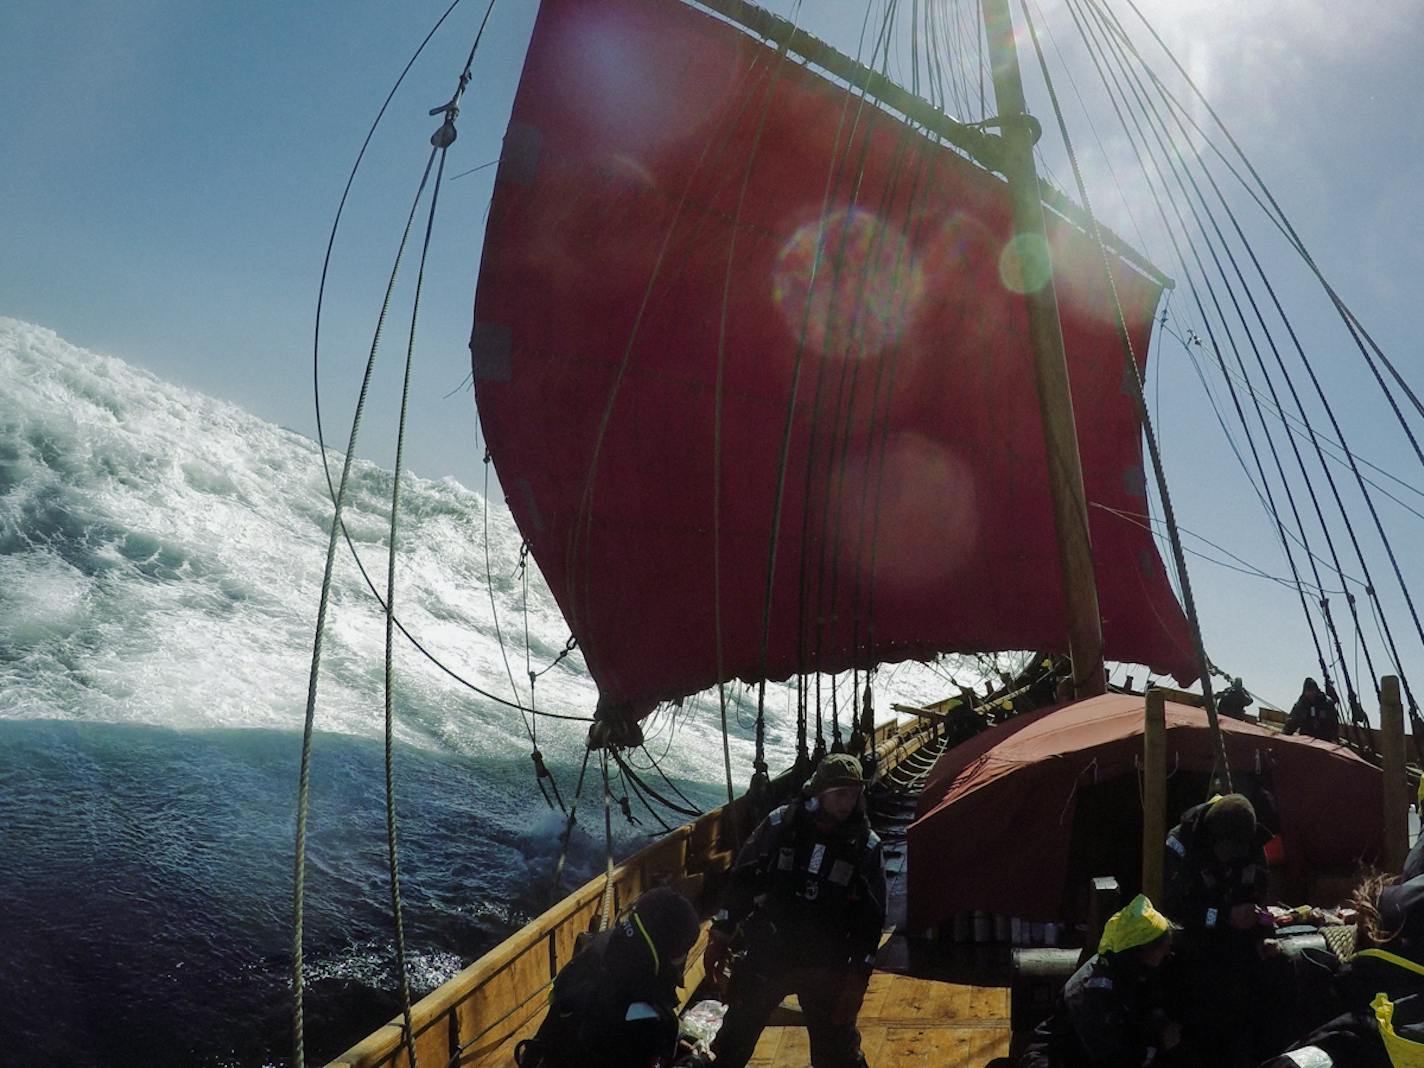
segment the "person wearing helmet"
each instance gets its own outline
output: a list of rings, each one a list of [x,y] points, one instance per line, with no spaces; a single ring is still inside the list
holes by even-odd
[[[714,920],[704,961],[713,983],[727,983],[728,1012],[711,1048],[717,1068],[742,1068],[748,1061],[773,1010],[789,993],[797,994],[809,1032],[811,1060],[819,1068],[856,1068],[865,1064],[856,1023],[885,921],[886,886],[880,841],[869,825],[863,798],[863,780],[859,760],[848,754],[830,754],[823,759],[799,799],[772,812],[756,829],[737,856],[722,907]]]
[[[1253,700],[1245,688],[1241,678],[1237,677],[1232,679],[1231,685],[1226,688],[1219,696],[1217,704],[1218,713],[1222,716],[1242,721],[1246,720],[1245,709],[1252,704]]]
[[[1374,875],[1366,878],[1355,892],[1352,903],[1357,912],[1356,953],[1336,976],[1336,990],[1347,1011],[1312,1031],[1284,1053],[1267,1061],[1263,1068],[1395,1068],[1424,1064],[1424,877],[1401,881],[1396,877]]]
[[[519,1044],[514,1055],[519,1068],[668,1068],[677,1052],[679,989],[687,956],[701,928],[692,904],[671,888],[650,889],[638,898],[625,920],[596,935],[555,977],[546,1017],[534,1037]]]
[[[1259,1015],[1251,1010],[1268,996],[1261,973],[1264,937],[1274,929],[1261,920],[1269,872],[1264,846],[1271,833],[1258,823],[1254,807],[1245,796],[1233,792],[1189,809],[1167,836],[1165,847],[1163,912],[1182,927],[1173,979],[1176,1001],[1181,1005],[1188,1043],[1203,1062],[1222,1066],[1254,1064],[1258,1057]]]
[[[1141,893],[1127,907],[1112,915],[1105,926],[1095,955],[1082,964],[1066,983],[1059,1008],[1035,1029],[1022,1062],[1023,1068],[1085,1068],[1098,1065],[1131,1068],[1172,1061],[1181,1039],[1180,1027],[1165,1010],[1158,973],[1171,953],[1173,928],[1169,920]]]

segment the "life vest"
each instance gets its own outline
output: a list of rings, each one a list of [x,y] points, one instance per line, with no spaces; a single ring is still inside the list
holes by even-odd
[[[777,808],[768,818],[772,827],[757,863],[766,878],[767,894],[758,911],[774,926],[776,940],[809,938],[813,943],[840,942],[851,936],[846,923],[863,890],[860,872],[880,840],[866,823],[850,833],[818,834],[799,802]]]
[[[1393,1001],[1386,992],[1378,992],[1371,1002],[1379,1034],[1391,1063],[1396,1068],[1424,1068],[1424,1027],[1416,1023],[1408,1029],[1417,1037],[1407,1037],[1398,1033],[1395,1023],[1396,1010],[1405,1000],[1412,1001],[1424,995],[1414,995],[1399,1002]],[[1371,948],[1356,954],[1382,960],[1420,976],[1424,976],[1424,966],[1401,956],[1379,949]]]

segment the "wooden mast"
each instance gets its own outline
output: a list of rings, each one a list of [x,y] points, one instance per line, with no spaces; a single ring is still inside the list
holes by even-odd
[[[1050,488],[1056,525],[1076,697],[1083,698],[1106,692],[1101,623],[1091,550],[1084,486],[1056,292],[1051,269],[1045,282],[1025,294],[1040,412],[1046,447]],[[1028,279],[1029,273],[1021,254],[1026,247],[1048,250],[1033,148],[1041,130],[1027,113],[1008,0],[983,0],[984,13],[1002,141],[1002,159],[1013,206],[1015,251],[1024,267],[1019,276]]]

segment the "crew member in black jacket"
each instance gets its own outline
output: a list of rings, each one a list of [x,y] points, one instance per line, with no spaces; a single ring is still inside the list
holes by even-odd
[[[1332,742],[1338,741],[1340,725],[1338,703],[1333,693],[1328,690],[1323,693],[1313,678],[1305,678],[1300,696],[1293,706],[1287,718],[1283,731],[1287,735],[1299,732],[1306,736]]]
[[[1262,944],[1273,928],[1262,923],[1260,912],[1266,897],[1268,869],[1264,846],[1271,833],[1258,825],[1251,801],[1239,794],[1228,794],[1189,809],[1167,836],[1165,847],[1163,911],[1181,927],[1176,961],[1169,975],[1173,1001],[1181,1005],[1187,1046],[1197,1058],[1218,1068],[1253,1064],[1258,1057],[1257,1034],[1263,1001],[1269,996],[1261,977]]]
[[[1239,720],[1246,720],[1245,709],[1253,703],[1253,699],[1246,690],[1241,677],[1235,677],[1227,688],[1218,697],[1217,708],[1220,715]]]
[[[1066,982],[1061,1005],[1034,1032],[1021,1064],[1023,1068],[1140,1068],[1167,1063],[1178,1064],[1175,1054],[1181,1039],[1180,1028],[1164,1004],[1158,973],[1172,951],[1172,925],[1141,893],[1127,907],[1114,914],[1105,925],[1096,954],[1087,960]]]
[[[825,756],[800,799],[773,811],[755,830],[738,855],[723,906],[714,921],[705,958],[709,976],[725,977],[730,962],[727,1015],[712,1046],[716,1068],[741,1068],[747,1063],[772,1011],[788,993],[797,994],[809,1031],[811,1060],[817,1068],[858,1068],[865,1064],[855,1023],[873,966],[885,920],[886,887],[880,842],[870,826],[866,812],[860,763],[848,753]]]
[[[666,887],[646,891],[635,903],[627,919],[594,937],[557,975],[550,996],[547,1014],[535,1037],[516,1049],[516,1062],[523,1068],[668,1068],[676,1055],[678,1031],[677,996],[688,951],[696,941],[700,926],[695,910],[679,893]]]

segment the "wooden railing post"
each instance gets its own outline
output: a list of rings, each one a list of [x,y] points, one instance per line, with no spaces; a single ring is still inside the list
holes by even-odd
[[[1408,783],[1406,771],[1403,721],[1404,716],[1400,693],[1399,679],[1395,676],[1384,676],[1381,680],[1381,751],[1384,785],[1383,797],[1384,857],[1385,871],[1398,873],[1402,868],[1408,848]]]
[[[1115,876],[1093,877],[1090,884],[1090,893],[1087,923],[1087,940],[1078,957],[1078,967],[1098,952],[1098,944],[1108,919],[1122,906],[1121,890]]]
[[[1143,795],[1142,892],[1156,904],[1160,904],[1164,874],[1164,845],[1166,837],[1166,749],[1165,700],[1162,692],[1155,688],[1147,691],[1143,743],[1144,784]]]

